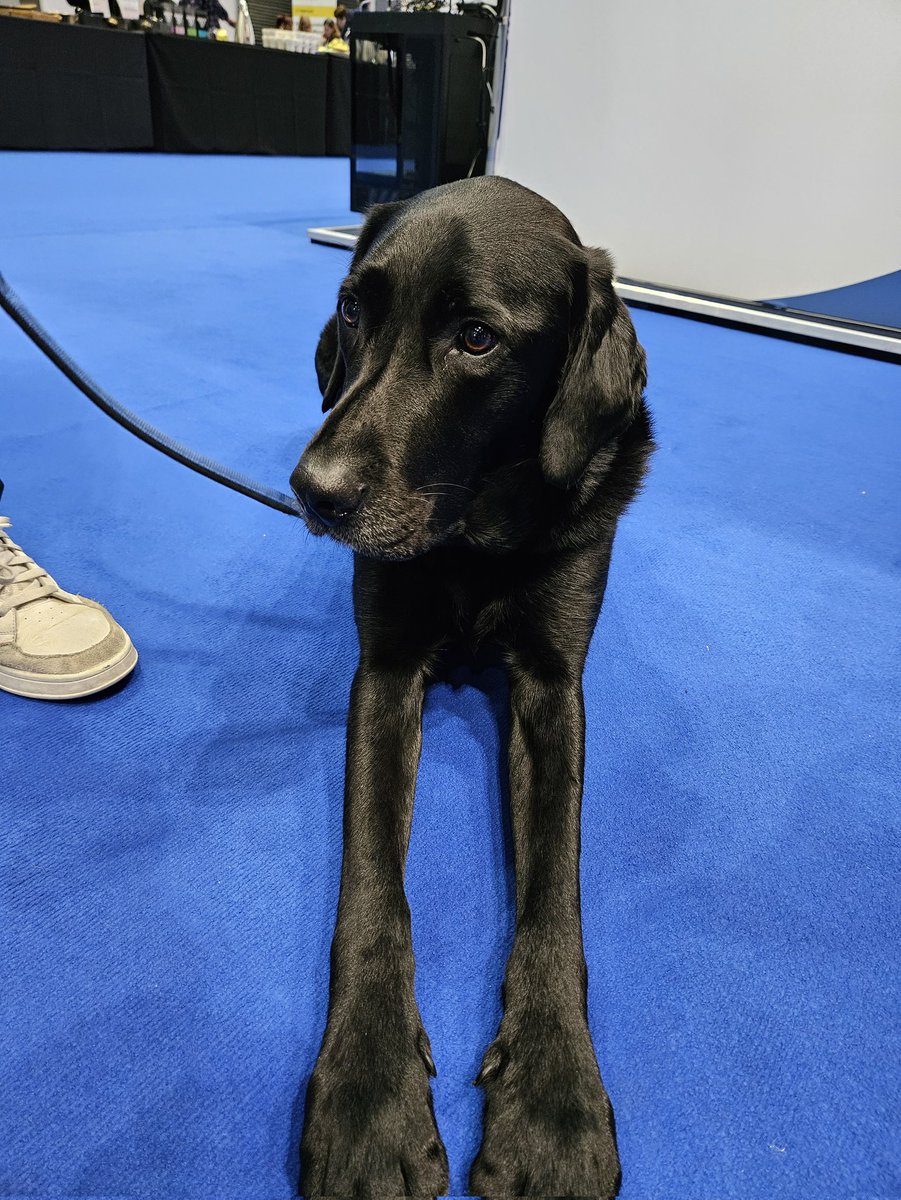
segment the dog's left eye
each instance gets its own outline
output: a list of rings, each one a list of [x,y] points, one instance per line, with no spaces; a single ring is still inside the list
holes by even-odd
[[[341,315],[345,323],[350,327],[354,327],[358,324],[360,316],[360,305],[356,297],[348,295],[341,299],[339,307]]]
[[[477,356],[486,354],[496,346],[498,341],[498,335],[489,327],[479,322],[470,322],[461,329],[458,338],[459,347],[468,354]]]

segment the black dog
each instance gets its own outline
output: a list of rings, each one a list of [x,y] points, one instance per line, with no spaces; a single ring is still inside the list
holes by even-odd
[[[486,1093],[483,1144],[470,1174],[473,1194],[612,1197],[620,1178],[611,1107],[601,1080],[588,1026],[579,891],[580,815],[584,752],[583,665],[604,592],[617,520],[640,486],[653,444],[644,397],[645,359],[626,309],[612,288],[612,264],[604,251],[584,248],[564,215],[541,197],[505,179],[482,178],[446,185],[408,201],[377,206],[369,216],[315,357],[327,420],[306,449],[290,480],[313,533],[330,535],[355,550],[354,597],[361,658],[352,689],[348,734],[343,867],[332,963],[329,1021],[307,1095],[300,1188],[304,1196],[436,1196],[448,1188],[447,1158],[434,1119],[429,1078],[435,1067],[415,999],[410,916],[403,885],[426,689],[453,644],[475,654],[492,644],[506,664],[510,688],[509,789],[516,875],[517,929],[504,980],[505,1015],[478,1077]]]

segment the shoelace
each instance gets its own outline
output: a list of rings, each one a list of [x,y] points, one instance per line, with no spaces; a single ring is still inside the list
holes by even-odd
[[[10,518],[0,516],[0,618],[11,610],[38,599],[50,597],[61,590],[55,580],[39,566],[3,531],[12,525]]]

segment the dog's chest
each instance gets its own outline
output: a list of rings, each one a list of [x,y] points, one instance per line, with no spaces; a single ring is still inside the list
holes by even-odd
[[[456,644],[463,658],[473,662],[482,660],[487,654],[492,660],[496,657],[491,644],[501,648],[514,640],[528,590],[528,580],[535,572],[521,555],[493,556],[447,548],[441,555],[435,555],[429,565],[429,581],[421,598],[430,610],[443,615],[442,641]]]
[[[448,630],[449,640],[459,645],[464,656],[474,661],[483,658],[488,650],[488,644],[503,639],[511,606],[508,590],[500,585],[491,572],[487,571],[481,576],[468,573],[463,577],[450,577],[446,584],[452,618],[452,628]]]

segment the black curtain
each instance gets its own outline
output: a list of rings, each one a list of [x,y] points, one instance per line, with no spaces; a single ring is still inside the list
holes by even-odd
[[[0,148],[9,149],[92,150],[141,150],[153,147],[145,41],[144,35],[0,16]]]
[[[324,155],[326,151],[326,99],[328,63],[325,56],[305,55],[238,45],[218,45],[192,39],[150,34],[146,37],[155,148],[165,151],[292,155]]]

